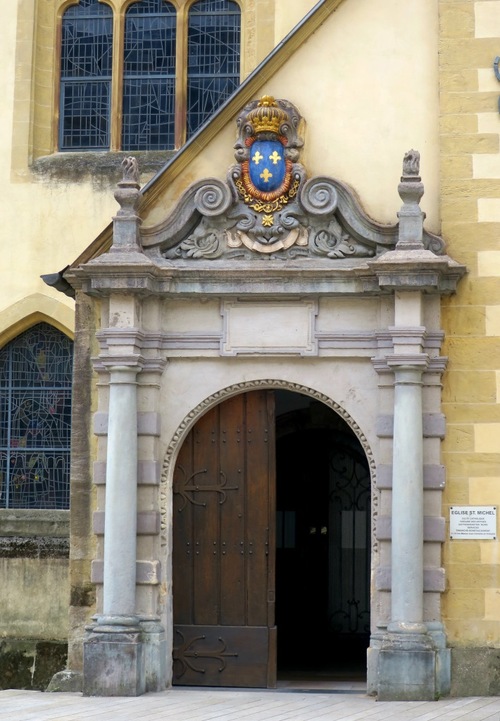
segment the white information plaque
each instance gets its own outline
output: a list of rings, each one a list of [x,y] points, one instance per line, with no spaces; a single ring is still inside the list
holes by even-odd
[[[497,510],[497,506],[450,506],[450,539],[484,539],[495,540],[497,536],[497,524],[496,520]]]

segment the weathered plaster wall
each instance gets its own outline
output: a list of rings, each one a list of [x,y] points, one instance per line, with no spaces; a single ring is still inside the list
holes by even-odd
[[[441,161],[441,202],[442,232],[451,256],[468,266],[469,274],[459,285],[457,294],[443,302],[443,324],[447,337],[444,354],[449,356],[448,370],[444,378],[443,401],[449,428],[443,446],[443,457],[447,470],[447,484],[445,494],[445,516],[450,505],[500,505],[500,393],[499,389],[500,327],[500,295],[498,277],[500,270],[498,239],[500,228],[500,161],[499,144],[500,118],[497,107],[500,85],[495,78],[492,63],[499,50],[500,4],[497,0],[457,2],[441,0],[439,4],[440,15]],[[453,646],[452,691],[457,694],[499,694],[498,659],[500,652],[500,547],[499,541],[447,540],[444,555],[447,573],[447,592],[444,598],[444,614],[449,643]]]
[[[69,587],[68,581],[69,549],[69,511],[34,511],[1,509],[0,514],[0,572],[2,601],[0,619],[0,688],[20,687],[45,689],[53,673],[64,668],[67,650]]]

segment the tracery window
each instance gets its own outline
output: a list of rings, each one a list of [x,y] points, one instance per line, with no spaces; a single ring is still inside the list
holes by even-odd
[[[72,5],[62,15],[59,146],[61,150],[156,150],[177,148],[198,129],[237,87],[240,79],[241,10],[235,0],[135,0],[115,13],[103,0],[79,0],[78,4]]]
[[[69,507],[69,478],[73,342],[62,333],[47,323],[39,323],[20,335],[0,350],[0,508],[65,509]]]
[[[79,5],[72,6],[65,12],[62,27],[60,104],[60,147],[67,150],[84,149],[101,149],[109,147],[110,139],[111,84],[112,66],[112,40],[113,18],[111,8],[93,0],[81,0]]]
[[[188,86],[187,107],[187,127],[189,136],[204,123],[217,108],[238,86],[240,77],[240,55],[234,51],[240,44],[239,8],[236,3],[223,0],[202,0],[192,5],[189,12],[188,35],[188,59],[187,82]]]

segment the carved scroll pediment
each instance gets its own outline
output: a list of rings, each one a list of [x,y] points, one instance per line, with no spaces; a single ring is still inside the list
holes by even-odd
[[[395,248],[398,240],[398,224],[386,225],[376,223],[365,213],[352,190],[338,180],[324,176],[308,178],[305,169],[298,161],[303,143],[299,135],[301,118],[296,108],[287,101],[265,96],[259,101],[254,101],[244,108],[237,121],[239,135],[235,148],[236,165],[230,168],[226,181],[210,178],[195,183],[183,194],[172,214],[158,226],[141,229],[141,243],[145,253],[173,260],[260,259],[264,257],[287,258],[320,258],[331,261],[340,261],[350,258],[372,258]],[[437,254],[445,252],[442,239],[423,231],[423,246]]]

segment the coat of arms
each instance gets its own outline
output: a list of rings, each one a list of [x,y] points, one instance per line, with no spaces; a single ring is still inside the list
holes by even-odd
[[[229,246],[245,245],[253,250],[270,253],[294,244],[307,245],[307,234],[298,232],[300,209],[294,203],[300,184],[305,178],[305,171],[297,162],[302,141],[297,135],[301,118],[294,106],[283,100],[276,100],[271,96],[266,95],[246,106],[238,118],[239,137],[236,147],[236,158],[240,164],[232,169],[231,178],[234,183],[240,198],[250,211],[247,217],[249,234],[236,230],[229,239]],[[288,232],[295,227],[297,231],[290,236]],[[285,207],[288,212],[283,214]]]

